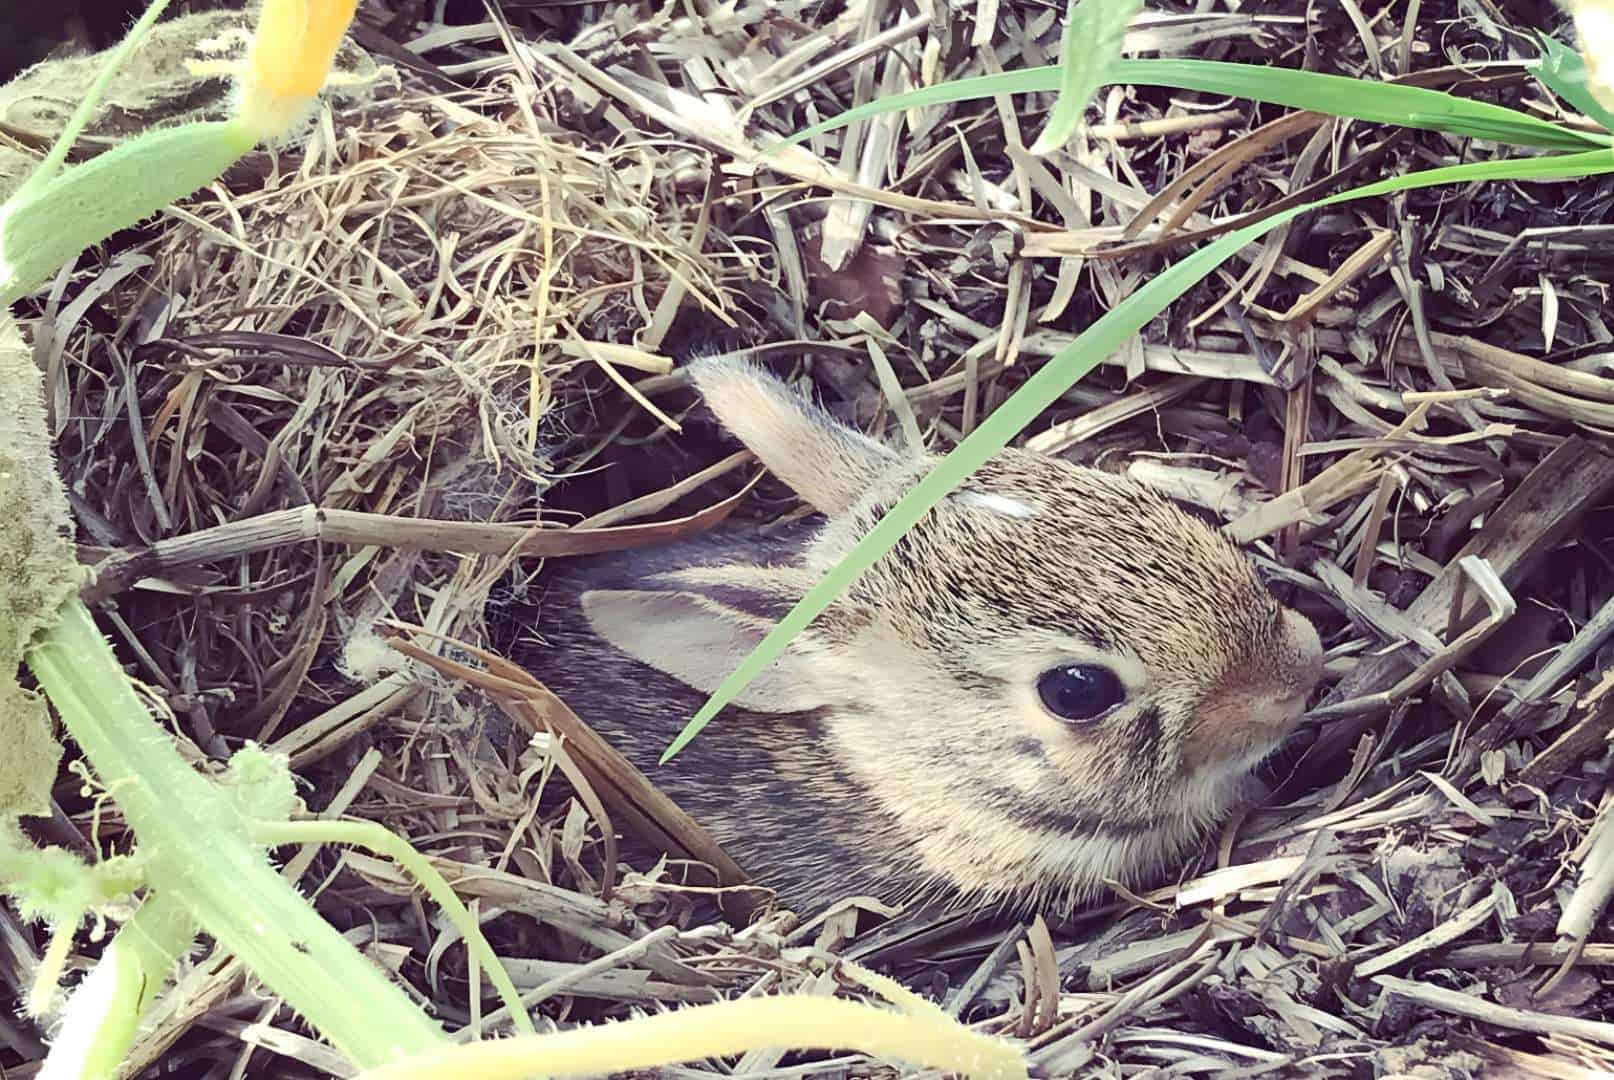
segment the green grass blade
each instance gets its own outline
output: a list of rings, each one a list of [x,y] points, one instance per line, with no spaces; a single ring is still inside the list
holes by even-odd
[[[1245,245],[1303,213],[1332,204],[1439,185],[1489,180],[1553,180],[1614,173],[1614,151],[1598,150],[1578,154],[1474,163],[1428,170],[1371,184],[1293,208],[1220,238],[1165,269],[1127,299],[1101,317],[1050,360],[889,509],[886,515],[789,611],[707,701],[663,753],[663,763],[675,755],[760,672],[782,654],[785,645],[955,487],[1001,449],[1032,420],[1170,304]]]
[[[1537,34],[1542,51],[1541,57],[1529,66],[1532,74],[1560,98],[1582,114],[1592,119],[1608,130],[1614,131],[1614,116],[1598,102],[1588,89],[1588,74],[1584,60],[1579,53],[1548,35]]]
[[[1311,111],[1396,126],[1433,130],[1512,145],[1574,150],[1610,144],[1607,137],[1573,132],[1521,111],[1425,88],[1370,81],[1321,73],[1198,60],[1124,60],[1125,82],[1225,94]]]
[[[1156,86],[1226,95],[1353,119],[1439,131],[1517,146],[1580,151],[1614,143],[1614,136],[1573,131],[1519,111],[1434,90],[1317,73],[1222,62],[1194,60],[1118,59],[1111,63],[1101,79],[1101,84]],[[1049,66],[963,79],[892,96],[856,107],[783,139],[781,146],[792,144],[881,112],[1008,94],[1056,91],[1059,87],[1059,68]]]
[[[1088,104],[1102,83],[1104,72],[1118,56],[1129,20],[1141,6],[1141,0],[1072,0],[1068,6],[1062,40],[1059,95],[1046,123],[1031,149],[1032,154],[1046,154],[1066,144],[1074,134]]]

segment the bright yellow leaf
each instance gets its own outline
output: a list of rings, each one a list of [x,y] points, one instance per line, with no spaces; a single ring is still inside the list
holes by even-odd
[[[337,50],[354,16],[357,0],[264,0],[241,82],[242,99],[237,115],[264,139],[278,137],[298,121],[325,82]]]

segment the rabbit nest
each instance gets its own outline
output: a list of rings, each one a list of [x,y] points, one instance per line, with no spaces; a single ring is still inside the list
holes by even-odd
[[[1028,156],[1051,96],[940,104],[882,116],[808,142],[813,159],[769,155],[775,139],[861,102],[933,82],[1043,64],[1057,53],[1060,3],[739,0],[733,3],[525,5],[443,26],[417,5],[366,4],[334,90],[300,144],[251,154],[219,182],[90,255],[21,307],[44,367],[57,446],[108,633],[201,759],[219,761],[248,739],[291,754],[311,810],[371,818],[408,837],[496,915],[483,926],[522,989],[550,986],[542,1011],[563,1026],[744,993],[835,988],[839,956],[893,973],[981,1028],[1017,1038],[1044,1075],[1579,1076],[1614,1069],[1614,940],[1606,942],[1611,609],[1614,376],[1604,304],[1606,183],[1435,189],[1301,217],[1228,262],[1026,430],[1028,446],[1139,475],[1214,519],[1243,522],[1266,575],[1323,633],[1335,689],[1322,707],[1272,773],[1275,796],[1228,826],[1175,884],[1048,922],[900,915],[850,902],[807,922],[764,905],[738,919],[661,864],[605,867],[600,823],[558,776],[554,739],[490,711],[475,681],[486,603],[544,580],[537,557],[703,528],[718,516],[775,517],[792,507],[770,483],[740,501],[747,475],[697,419],[678,367],[690,355],[732,350],[811,377],[865,426],[908,413],[939,449],[955,443],[1073,336],[1206,236],[1261,213],[1282,194],[1339,189],[1369,157],[1371,176],[1501,152],[1448,137],[1302,115],[1280,139],[1263,127],[1283,110],[1159,88],[1110,86],[1067,151]],[[1284,2],[1140,18],[1127,48],[1374,76],[1400,63],[1451,86],[1461,57],[1534,55],[1512,7],[1438,1],[1377,11]],[[324,851],[302,878],[326,915],[385,958],[448,1023],[468,1022],[466,961],[389,863]],[[242,1052],[243,1022],[265,1015],[234,969],[209,956],[171,990],[130,1069]],[[142,72],[140,118],[207,114],[224,90],[158,61]],[[771,1054],[676,1073],[790,1076],[894,1074],[889,1063]],[[55,121],[37,81],[0,98],[11,160],[25,160]],[[116,843],[116,825],[71,782],[59,787],[56,829]],[[1472,77],[1466,91],[1525,108],[1553,108],[1528,79]],[[296,1039],[259,1049],[276,1075],[319,1073],[320,1055]],[[228,12],[170,24],[175,56],[240,24]],[[1478,646],[1460,632],[1509,596],[1516,613]],[[24,1067],[40,1044],[12,1021],[0,1064]],[[1564,910],[1589,912],[1583,944],[1559,943]],[[1212,158],[1179,189],[1170,207],[1150,198]],[[895,403],[880,389],[879,364],[902,385]]]

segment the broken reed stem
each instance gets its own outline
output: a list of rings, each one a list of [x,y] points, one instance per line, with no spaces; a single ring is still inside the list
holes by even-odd
[[[1580,879],[1569,899],[1564,905],[1556,929],[1560,938],[1576,942],[1584,941],[1590,934],[1614,894],[1614,793],[1606,793],[1601,802],[1592,828],[1582,844]]]
[[[1564,1035],[1614,1047],[1614,1023],[1560,1016],[1499,1005],[1464,992],[1388,975],[1377,975],[1373,980],[1385,990],[1429,1008],[1505,1028],[1543,1035]]]
[[[95,578],[81,593],[88,603],[103,600],[148,576],[206,562],[234,558],[294,543],[317,541],[326,543],[504,556],[512,553],[533,557],[578,556],[660,544],[705,531],[726,517],[755,485],[755,479],[741,491],[697,513],[673,521],[582,529],[448,521],[307,506],[275,511],[155,543],[143,549],[114,552],[94,565]]]

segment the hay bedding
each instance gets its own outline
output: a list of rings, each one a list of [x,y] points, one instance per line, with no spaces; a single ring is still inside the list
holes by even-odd
[[[760,157],[771,136],[923,80],[1046,63],[1057,45],[1056,4],[868,4],[580,5],[507,9],[498,20],[448,27],[369,9],[357,38],[382,62],[403,65],[326,114],[304,152],[267,155],[91,260],[37,301],[59,445],[88,560],[103,560],[104,625],[199,754],[216,760],[248,738],[291,752],[316,812],[362,814],[410,836],[480,906],[496,948],[556,1024],[594,1021],[733,993],[834,988],[836,955],[891,970],[987,1028],[1021,1037],[1047,1075],[1594,1075],[1614,1067],[1602,905],[1575,883],[1614,841],[1601,813],[1614,708],[1607,639],[1614,404],[1599,236],[1607,184],[1441,189],[1300,219],[1216,274],[1031,430],[1031,446],[1136,471],[1255,539],[1271,577],[1322,629],[1338,683],[1305,737],[1273,771],[1278,796],[1228,828],[1175,886],[1044,926],[840,910],[806,923],[777,912],[734,930],[672,862],[606,874],[598,810],[622,822],[624,781],[529,736],[555,709],[497,711],[481,692],[403,662],[376,630],[412,625],[416,654],[471,659],[443,638],[479,642],[484,599],[542,582],[542,563],[501,557],[518,536],[540,553],[653,541],[728,513],[749,473],[688,410],[674,362],[701,348],[749,350],[787,371],[806,363],[832,405],[869,423],[888,419],[872,365],[890,362],[912,414],[939,446],[951,445],[1041,360],[1205,230],[1349,176],[1484,157],[1483,146],[1301,118],[1269,140],[1276,110],[1149,89],[1112,88],[1070,154],[1027,158],[1045,101],[920,109],[813,143],[822,162]],[[1433,3],[1415,9],[1280,5],[1150,17],[1132,47],[1359,73],[1435,70],[1512,104],[1543,101],[1513,67],[1474,72],[1445,65],[1520,58],[1535,10]],[[325,913],[411,982],[449,1023],[468,1021],[462,955],[392,867],[361,854],[299,854],[292,865]],[[273,1042],[246,1026],[277,1015],[226,960],[201,953],[165,1000],[136,1062],[199,1073],[214,1062],[290,1076],[333,1066],[283,1013]],[[753,1054],[718,1071],[780,1076],[885,1073],[883,1064]],[[50,839],[86,846],[93,807],[64,783]],[[4,1064],[27,1076],[40,1043],[7,1020]],[[1589,902],[1588,943],[1557,944],[1560,910]],[[1179,190],[1168,220],[1150,196],[1225,163],[1225,177]],[[762,519],[790,509],[767,482],[737,513]],[[1517,609],[1502,631],[1473,642],[1502,589]],[[1500,581],[1461,570],[1463,554],[1485,555]],[[40,947],[5,915],[14,950]],[[722,458],[711,484],[678,483]]]

